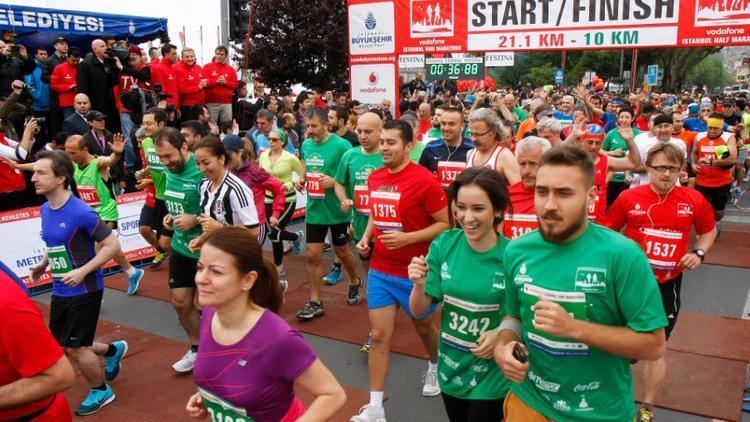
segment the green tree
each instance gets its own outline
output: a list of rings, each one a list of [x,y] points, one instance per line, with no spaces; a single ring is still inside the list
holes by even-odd
[[[345,84],[348,80],[348,64],[347,17],[346,0],[308,0],[301,2],[294,0],[279,0],[275,1],[253,1],[252,20],[252,29],[248,54],[249,68],[253,70],[270,86],[286,86],[296,83],[327,88],[335,84]]]
[[[658,64],[664,71],[660,89],[666,92],[673,92],[679,89],[686,81],[686,77],[691,70],[705,59],[710,56],[720,51],[723,47],[712,47],[708,48],[687,48],[659,49],[639,50],[638,67],[642,69],[649,65]]]
[[[532,68],[529,72],[521,77],[521,82],[527,82],[531,83],[534,87],[546,85],[554,84],[555,76],[555,67],[551,65],[547,64],[547,65],[540,66]]]
[[[693,67],[688,71],[684,81],[685,85],[696,85],[701,86],[705,84],[710,89],[718,87],[722,87],[731,83],[732,79],[731,75],[724,68],[721,58],[717,55],[713,55],[706,58]]]

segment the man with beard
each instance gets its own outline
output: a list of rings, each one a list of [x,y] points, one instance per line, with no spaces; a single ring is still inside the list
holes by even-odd
[[[331,105],[327,107],[328,113],[328,122],[330,126],[330,131],[352,143],[351,144],[353,148],[359,145],[359,140],[356,134],[350,130],[346,128],[346,123],[349,118],[349,112],[346,107],[338,105]]]
[[[650,184],[627,190],[615,201],[608,214],[607,226],[619,232],[625,226],[625,235],[639,244],[647,255],[659,287],[661,298],[668,322],[665,332],[668,339],[676,323],[680,308],[680,296],[683,269],[693,270],[703,262],[706,252],[712,247],[717,235],[711,206],[697,191],[686,187],[675,186],[685,160],[682,151],[672,144],[659,143],[649,149],[646,164],[651,180]],[[663,357],[653,362],[645,362],[643,368],[644,390],[642,405],[638,412],[638,420],[644,422],[651,421],[653,417],[652,407],[666,376],[666,361]],[[694,226],[699,237],[693,249],[688,252],[691,230]]]
[[[594,203],[597,192],[594,183],[594,163],[588,152],[576,146],[553,147],[543,155],[537,174],[535,190],[535,208],[540,228],[513,241],[504,252],[507,315],[500,326],[495,351],[495,358],[506,377],[514,383],[504,403],[505,421],[588,420],[632,420],[636,412],[633,396],[633,388],[630,359],[655,360],[664,354],[666,345],[663,327],[667,325],[657,286],[645,254],[637,245],[620,234],[587,220],[589,206]]]
[[[440,130],[440,121],[442,114],[444,110],[448,106],[441,106],[436,107],[435,112],[432,116],[431,121],[432,126],[423,136],[421,140],[425,145],[431,142],[442,138],[442,134]]]
[[[166,176],[164,199],[168,214],[164,221],[165,230],[174,230],[171,241],[171,248],[169,272],[169,283],[172,304],[187,335],[191,346],[184,356],[171,367],[180,373],[190,372],[194,367],[198,349],[199,317],[197,308],[195,276],[197,269],[199,253],[189,248],[190,241],[199,237],[203,231],[198,219],[201,213],[199,185],[204,176],[197,168],[195,159],[181,133],[175,128],[163,127],[154,134],[155,152],[163,165]]]

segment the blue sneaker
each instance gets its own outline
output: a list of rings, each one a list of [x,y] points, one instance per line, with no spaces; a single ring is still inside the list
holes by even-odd
[[[126,354],[128,350],[128,343],[124,341],[117,341],[112,343],[112,344],[117,350],[114,356],[108,357],[104,356],[105,364],[105,379],[110,382],[114,380],[118,375],[121,369],[121,360]]]
[[[340,267],[332,265],[329,272],[323,279],[326,283],[330,285],[334,285],[343,280],[343,275]]]
[[[294,254],[298,255],[302,253],[302,241],[304,237],[304,232],[300,230],[295,233],[298,237],[296,241],[293,241],[293,248]]]
[[[135,294],[144,275],[144,271],[141,269],[136,269],[134,275],[128,277],[129,286],[128,287],[127,294],[131,296]]]
[[[76,415],[81,416],[89,415],[95,413],[101,409],[101,408],[115,400],[115,394],[109,385],[106,385],[106,390],[102,390],[92,389],[86,398],[75,410]]]

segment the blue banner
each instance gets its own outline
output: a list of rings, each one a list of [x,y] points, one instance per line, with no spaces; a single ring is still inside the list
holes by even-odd
[[[157,38],[162,33],[167,33],[167,18],[159,18],[110,14],[80,11],[40,8],[12,5],[0,5],[0,30],[11,31],[15,33],[17,42],[29,47],[38,46],[51,48],[53,39],[58,36],[63,36],[69,39],[70,44],[84,47],[92,40],[100,36],[107,35],[113,36],[118,39],[124,39],[134,43],[138,43]]]

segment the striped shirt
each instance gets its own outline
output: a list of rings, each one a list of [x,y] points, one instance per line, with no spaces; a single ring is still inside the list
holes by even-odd
[[[212,182],[205,178],[200,184],[200,203],[203,213],[209,216],[221,224],[243,226],[250,228],[258,227],[259,223],[252,192],[237,176],[227,171],[221,183],[216,189],[212,189]]]

